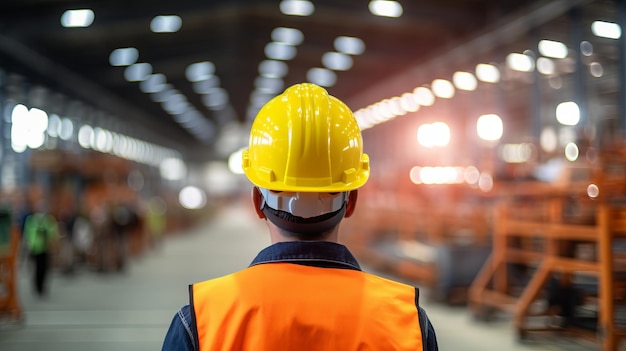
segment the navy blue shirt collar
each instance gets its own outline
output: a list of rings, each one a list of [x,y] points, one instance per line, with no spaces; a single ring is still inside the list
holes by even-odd
[[[334,242],[320,241],[294,241],[292,242],[281,242],[273,244],[260,251],[250,266],[267,263],[285,262],[327,268],[337,268],[361,270],[360,266],[354,257],[345,246]]]

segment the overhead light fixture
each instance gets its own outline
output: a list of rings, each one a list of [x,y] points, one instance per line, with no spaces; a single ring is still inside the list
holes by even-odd
[[[125,79],[130,82],[137,82],[142,81],[148,78],[152,73],[152,66],[148,63],[136,63],[127,67],[124,72]]]
[[[278,27],[271,32],[271,37],[274,42],[280,42],[289,44],[293,45],[297,45],[301,44],[304,39],[304,34],[299,30],[294,28]]]
[[[550,59],[545,57],[541,57],[537,59],[537,63],[536,64],[538,72],[548,76],[554,74],[555,70],[555,66],[554,62]]]
[[[468,91],[474,91],[477,87],[477,81],[475,77],[471,72],[458,71],[453,74],[453,82],[457,89]]]
[[[182,24],[182,20],[180,16],[174,15],[160,15],[154,17],[151,22],[150,27],[153,33],[172,33],[176,32],[181,29]]]
[[[343,53],[351,55],[359,55],[363,53],[365,49],[365,45],[362,39],[356,37],[342,36],[338,36],[334,41],[334,46],[337,51]]]
[[[311,68],[307,73],[307,80],[312,83],[325,87],[331,87],[335,85],[337,79],[336,75],[333,71],[323,68]]]
[[[568,53],[568,49],[566,45],[561,42],[557,41],[549,40],[541,40],[538,44],[538,50],[543,56],[560,59],[567,57]]]
[[[199,62],[191,64],[187,67],[185,73],[187,78],[189,82],[196,82],[209,79],[215,72],[215,67],[213,63],[208,61],[202,61],[204,62]]]
[[[430,89],[429,89],[425,87],[418,87],[413,90],[413,94],[416,102],[420,105],[425,106],[429,106],[433,105],[435,101],[435,97]]]
[[[312,2],[305,0],[282,0],[279,6],[281,13],[286,15],[301,16],[308,16],[312,15],[315,9],[314,5]]]
[[[395,1],[383,0],[372,0],[369,4],[369,9],[371,13],[377,16],[387,17],[391,17],[395,18],[399,17],[403,14],[403,10],[402,6],[399,2]]]
[[[119,48],[112,51],[109,57],[109,61],[112,66],[128,66],[136,63],[139,54],[137,49],[133,47],[129,47],[127,48]]]
[[[271,78],[281,78],[285,76],[288,71],[288,67],[286,63],[282,61],[272,60],[264,60],[259,64],[258,69],[260,76]]]
[[[322,62],[325,67],[332,70],[339,71],[344,71],[348,70],[352,67],[353,63],[351,56],[342,53],[336,52],[326,52],[322,57]]]
[[[518,71],[525,72],[529,72],[533,71],[535,67],[533,59],[528,55],[523,54],[519,53],[510,53],[506,58],[506,62],[509,68]]]
[[[166,77],[162,74],[151,74],[144,80],[140,82],[140,90],[145,93],[156,93],[164,89],[166,84]]]
[[[431,85],[432,91],[434,95],[440,98],[446,98],[448,99],[453,97],[455,93],[455,89],[451,82],[447,80],[443,79],[434,79]]]
[[[66,10],[63,14],[61,18],[61,22],[62,26],[67,28],[72,27],[89,27],[93,23],[95,16],[93,10],[89,9],[76,9],[74,10]]]
[[[478,79],[484,82],[492,83],[496,83],[500,81],[500,72],[498,68],[494,65],[488,64],[483,64],[481,63],[476,66],[475,72]]]
[[[297,49],[292,45],[287,44],[279,42],[269,42],[265,47],[265,54],[267,58],[278,60],[290,60],[294,58],[297,53]]]
[[[612,39],[619,39],[621,36],[621,28],[619,24],[610,22],[600,21],[594,21],[591,26],[591,29],[594,35],[601,37]]]

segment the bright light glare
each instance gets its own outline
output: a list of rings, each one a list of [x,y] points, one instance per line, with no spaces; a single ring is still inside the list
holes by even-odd
[[[542,149],[546,152],[550,153],[555,151],[558,144],[558,138],[555,129],[551,127],[547,127],[542,130],[540,137],[540,144]]]
[[[282,13],[286,15],[301,16],[307,16],[312,15],[315,9],[314,5],[310,1],[302,0],[282,0],[279,6]]]
[[[365,49],[365,44],[360,38],[354,37],[342,36],[338,36],[334,41],[334,48],[339,52],[351,55],[359,55],[363,53]]]
[[[475,71],[476,73],[476,77],[480,80],[484,82],[491,83],[496,83],[500,81],[500,73],[499,69],[495,66],[490,64],[478,64]]]
[[[241,149],[234,152],[229,156],[228,163],[228,167],[231,172],[235,174],[242,174],[244,173],[242,165],[242,157],[243,149]]]
[[[421,125],[418,129],[417,136],[418,142],[423,146],[429,148],[436,147],[440,147],[448,145],[450,138],[450,130],[448,125],[442,122],[436,122],[431,124],[425,124]]]
[[[40,147],[44,144],[48,127],[48,115],[45,111],[35,108],[28,109],[25,105],[19,104],[13,108],[11,116],[11,141],[12,149],[16,152],[23,152],[27,148],[36,149]]]
[[[549,40],[540,40],[538,44],[538,49],[540,53],[544,56],[548,57],[561,59],[567,57],[568,53],[568,49],[566,45],[561,42]]]
[[[294,58],[297,53],[297,49],[292,45],[284,43],[278,42],[269,42],[265,47],[265,54],[267,58],[277,60],[290,60]]]
[[[502,151],[502,158],[505,162],[510,163],[523,163],[528,162],[531,158],[533,153],[531,144],[526,143],[520,144],[507,144],[503,146]]]
[[[185,74],[188,81],[192,82],[196,82],[209,79],[215,72],[215,66],[212,62],[208,61],[203,61],[201,62],[197,62],[189,65],[186,69]]]
[[[371,13],[377,16],[387,17],[391,17],[396,18],[401,16],[403,12],[402,5],[396,1],[382,0],[372,0],[369,4],[369,9]]]
[[[133,47],[126,48],[119,48],[112,51],[109,57],[109,61],[112,66],[128,66],[133,64],[137,61],[139,53],[137,49]]]
[[[307,80],[312,83],[325,87],[331,87],[335,85],[337,78],[335,72],[324,68],[311,68],[307,73]]]
[[[167,180],[181,180],[186,176],[187,170],[186,166],[182,160],[177,158],[166,158],[161,162],[159,167],[160,169],[160,173],[163,178]]]
[[[294,28],[278,27],[271,32],[271,37],[274,42],[280,42],[292,45],[297,45],[301,44],[304,39],[304,34],[299,30]]]
[[[507,56],[506,61],[508,67],[514,70],[519,71],[526,72],[530,72],[534,70],[534,62],[530,56],[524,54],[516,53],[512,53]]]
[[[465,169],[461,167],[446,166],[442,167],[423,167],[415,166],[410,170],[409,177],[414,184],[459,184],[464,182]]]
[[[179,201],[182,206],[187,209],[199,209],[203,208],[206,204],[206,194],[200,189],[196,187],[192,186],[187,186],[180,191],[179,196]]]
[[[579,151],[578,147],[575,143],[571,142],[573,143],[568,143],[565,148],[565,156],[567,160],[572,162],[577,160],[579,155]]]
[[[172,33],[176,32],[180,29],[182,25],[182,21],[181,17],[174,15],[161,15],[159,16],[155,16],[152,20],[150,26],[152,32],[157,33]]]
[[[501,119],[498,115],[494,114],[487,114],[479,117],[477,121],[477,133],[480,138],[487,141],[494,141],[498,140],[502,137],[503,133],[503,124]]]
[[[594,35],[601,37],[612,39],[619,39],[621,36],[621,28],[619,24],[610,22],[598,21],[594,21],[591,26],[591,29]]]
[[[432,91],[435,96],[448,99],[453,97],[455,94],[455,89],[451,82],[447,80],[443,79],[435,79],[432,83]]]
[[[418,87],[413,90],[413,93],[416,101],[419,105],[426,106],[430,106],[434,104],[435,98],[431,90],[425,87]]]
[[[599,192],[599,187],[595,184],[589,184],[587,188],[587,193],[590,198],[596,198],[599,196],[600,190]]]
[[[457,89],[468,91],[474,91],[477,87],[477,82],[476,78],[473,74],[469,72],[458,71],[453,74],[453,82]]]
[[[78,9],[76,10],[66,10],[63,14],[61,18],[61,23],[63,27],[89,27],[93,22],[95,17],[94,12],[90,9]]]
[[[570,101],[564,102],[559,104],[556,109],[556,117],[558,122],[564,125],[573,126],[578,124],[580,120],[580,110],[578,105],[575,102]]]
[[[541,57],[537,59],[537,70],[542,74],[546,75],[550,75],[554,74],[555,70],[555,66],[553,61],[550,59],[545,57]]]
[[[322,62],[325,67],[332,70],[340,71],[344,71],[348,70],[352,67],[353,63],[352,57],[346,54],[337,52],[326,52],[322,57]]]

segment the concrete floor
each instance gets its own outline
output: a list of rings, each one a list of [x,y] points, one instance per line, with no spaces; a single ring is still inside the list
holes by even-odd
[[[0,351],[21,351],[36,350],[57,351],[88,350],[92,351],[109,350],[125,351],[160,350],[162,341],[172,317],[179,307],[187,302],[187,284],[225,274],[246,267],[259,250],[269,244],[264,224],[247,209],[234,206],[225,210],[212,222],[192,231],[169,236],[162,247],[132,260],[126,272],[119,274],[99,274],[85,269],[70,277],[56,273],[52,274],[49,297],[41,300],[32,295],[26,266],[21,266],[19,283],[20,299],[25,312],[24,324],[0,322]],[[523,343],[517,342],[509,319],[505,318],[487,323],[474,321],[465,307],[454,307],[431,303],[426,298],[422,302],[436,328],[440,350],[489,351],[555,350],[572,351],[599,349],[596,343],[557,338],[550,336],[534,338]]]

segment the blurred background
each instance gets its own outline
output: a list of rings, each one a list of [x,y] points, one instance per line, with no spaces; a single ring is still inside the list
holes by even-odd
[[[240,169],[241,151],[247,144],[250,125],[260,107],[293,83],[312,82],[321,85],[355,111],[372,165],[371,179],[360,191],[358,211],[342,225],[342,239],[367,270],[419,286],[444,350],[618,350],[626,333],[626,47],[621,28],[626,24],[625,0],[568,0],[308,1],[304,0],[210,1],[143,1],[5,0],[0,3],[0,343],[2,350],[159,349],[172,316],[187,299],[187,284],[243,269],[269,241],[265,228],[250,209],[250,185]],[[46,234],[44,254],[50,259],[44,292],[37,291],[31,233]]]

